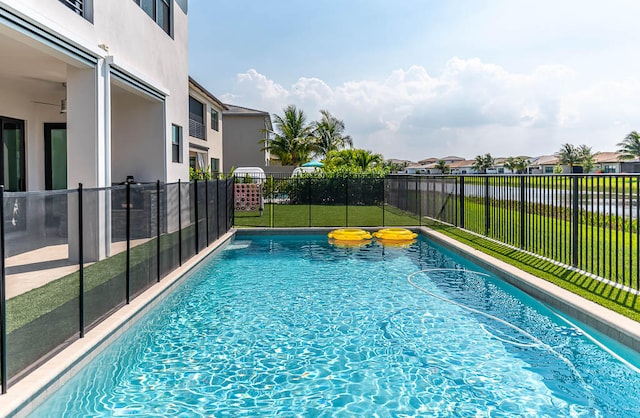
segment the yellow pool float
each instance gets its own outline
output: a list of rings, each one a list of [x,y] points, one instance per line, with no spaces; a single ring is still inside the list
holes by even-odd
[[[331,239],[342,242],[353,242],[371,240],[372,236],[369,232],[361,229],[349,228],[343,229],[337,229],[332,231],[328,234],[328,238]]]
[[[392,242],[396,243],[401,242],[411,241],[415,239],[418,234],[404,228],[386,228],[378,231],[373,234],[373,236],[380,240]]]

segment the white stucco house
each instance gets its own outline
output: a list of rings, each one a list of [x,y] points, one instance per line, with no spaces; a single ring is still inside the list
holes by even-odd
[[[223,163],[223,112],[229,108],[190,76],[189,81],[189,164],[193,169],[212,172],[215,176],[222,171]]]
[[[0,179],[8,190],[21,191],[74,188],[81,182],[86,187],[103,187],[124,181],[129,175],[140,181],[188,179],[189,147],[185,143],[189,106],[187,28],[187,0],[2,0],[0,7],[0,134],[5,145],[2,149]]]

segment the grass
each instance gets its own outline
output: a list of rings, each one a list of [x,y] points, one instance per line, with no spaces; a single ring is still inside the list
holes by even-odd
[[[467,245],[512,265],[520,269],[552,283],[621,314],[640,322],[640,297],[575,271],[544,260],[537,257],[481,237],[464,230],[434,222],[428,222],[429,227]]]
[[[8,334],[63,305],[79,296],[79,272],[75,272],[7,300],[6,304],[7,318],[7,334]],[[117,277],[125,274],[126,266],[126,252],[122,252],[88,266],[84,268],[85,293]],[[147,263],[156,253],[156,240],[152,239],[131,249],[130,264],[132,270]],[[169,234],[162,237],[161,242],[163,251],[173,245],[173,240],[177,240],[177,234]]]
[[[265,204],[263,213],[255,212],[235,212],[234,223],[236,227],[326,227],[341,227],[356,226],[360,227],[375,226],[397,226],[416,225],[420,219],[416,216],[405,213],[393,208],[378,206],[354,206],[336,205],[293,205]]]

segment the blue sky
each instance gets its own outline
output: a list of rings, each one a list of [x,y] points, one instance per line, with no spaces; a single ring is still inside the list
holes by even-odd
[[[385,158],[418,159],[456,155],[469,158],[488,152],[497,156],[552,154],[564,143],[587,144],[595,151],[613,151],[628,132],[640,129],[640,33],[637,29],[640,3],[634,0],[534,0],[366,0],[273,0],[269,2],[241,0],[193,0],[189,2],[190,74],[223,101],[279,114],[286,105],[293,104],[304,110],[310,121],[319,117],[319,109],[326,109],[344,121],[355,146],[384,154]]]

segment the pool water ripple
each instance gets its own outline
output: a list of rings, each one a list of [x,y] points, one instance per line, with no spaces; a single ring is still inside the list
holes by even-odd
[[[421,292],[408,284],[406,278],[417,271],[429,269],[480,269],[421,238],[408,249],[388,249],[375,244],[359,249],[333,248],[316,236],[297,237],[244,237],[241,246],[231,247],[205,265],[162,304],[104,352],[73,380],[34,412],[33,416],[380,416],[640,416],[640,402],[634,394],[640,377],[558,318],[544,306],[494,278],[466,272],[419,274],[414,281],[430,292],[509,322],[553,350],[532,346],[530,340],[501,323]]]

